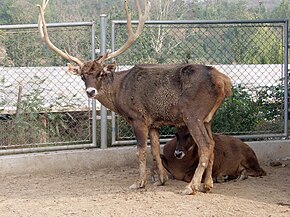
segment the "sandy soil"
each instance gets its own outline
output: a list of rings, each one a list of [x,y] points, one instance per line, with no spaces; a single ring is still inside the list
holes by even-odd
[[[137,176],[138,172],[136,167],[107,168],[94,171],[81,171],[52,174],[23,175],[19,176],[0,177],[0,216],[10,217],[37,216],[45,217],[46,216],[60,217],[65,216],[114,216],[121,217],[136,216],[140,217],[145,216],[219,216],[241,216],[245,217],[256,216],[262,217],[267,216],[271,216],[275,217],[280,216],[290,217],[290,166],[282,167],[273,167],[264,165],[263,168],[268,172],[268,176],[261,178],[250,178],[246,180],[238,182],[230,182],[219,184],[215,184],[211,194],[199,193],[193,196],[184,196],[177,193],[185,187],[185,182],[174,180],[169,180],[165,186],[156,186],[149,182],[144,190],[131,190],[128,188],[133,182]]]

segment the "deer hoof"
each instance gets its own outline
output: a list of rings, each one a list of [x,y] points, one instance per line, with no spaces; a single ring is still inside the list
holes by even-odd
[[[137,181],[132,185],[128,188],[132,189],[140,189],[145,187],[146,182],[143,180],[141,181]]]
[[[194,195],[195,193],[195,191],[189,186],[188,186],[184,189],[186,190],[181,191],[180,194],[183,195]]]
[[[165,174],[163,174],[159,176],[159,179],[160,185],[164,185],[168,179],[168,176]]]
[[[204,187],[203,191],[206,193],[209,193],[213,187],[213,186],[205,184]]]
[[[207,182],[204,182],[203,186],[203,190],[202,188],[203,192],[207,193],[210,192],[213,187],[213,181],[214,180],[211,179],[207,180]]]
[[[166,175],[164,176],[159,177],[158,181],[156,181],[152,184],[155,186],[161,186],[165,185],[166,181],[168,180],[168,176]]]
[[[248,178],[248,176],[243,174],[240,175],[234,180],[235,182],[243,180]]]
[[[163,186],[165,184],[163,184],[159,181],[155,181],[153,184],[154,188],[156,186]]]
[[[151,182],[154,183],[156,182],[156,178],[155,175],[151,175]]]
[[[215,181],[218,183],[222,183],[227,181],[228,180],[228,176],[218,176]]]

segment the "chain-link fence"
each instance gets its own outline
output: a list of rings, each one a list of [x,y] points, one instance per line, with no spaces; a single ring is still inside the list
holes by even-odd
[[[216,115],[213,124],[213,131],[218,132],[253,138],[265,137],[269,138],[286,136],[288,127],[288,98],[287,53],[287,21],[241,22],[209,22],[169,21],[151,21],[146,23],[144,31],[134,45],[126,52],[117,58],[119,69],[127,69],[138,63],[193,63],[213,65],[218,69],[231,77],[234,84],[233,96],[227,99]],[[79,77],[66,74],[66,61],[51,51],[41,42],[36,25],[19,25],[15,26],[0,26],[0,148],[41,146],[68,145],[86,143],[91,143],[97,137],[91,133],[96,133],[100,139],[100,126],[92,130],[93,123],[91,111],[91,103],[86,96],[83,83]],[[93,23],[73,23],[71,24],[49,24],[49,35],[56,46],[81,59],[88,60],[94,58],[95,48],[94,42],[96,38]],[[131,144],[135,142],[130,128],[120,116],[108,113],[112,120],[108,125],[108,131],[112,130],[112,145],[119,144]],[[113,21],[112,36],[107,34],[107,42],[112,37],[112,49],[120,47],[126,39],[127,31],[124,21]],[[169,127],[160,128],[161,140],[171,137],[176,129]],[[97,138],[97,146],[101,142]]]
[[[66,63],[63,59],[47,48],[45,44],[41,42],[38,31],[37,25],[15,25],[11,26],[0,26],[0,148],[3,149],[14,147],[37,146],[62,144],[87,143],[91,141],[91,118],[90,104],[84,90],[84,85],[79,76],[70,75],[66,73]],[[82,59],[91,60],[94,51],[94,47],[92,34],[94,34],[93,23],[72,23],[68,24],[48,24],[49,35],[54,44],[61,49],[65,50],[69,53]]]
[[[206,22],[182,21],[148,21],[141,36],[133,46],[128,51],[117,58],[118,65],[128,69],[137,63],[159,63],[163,64],[180,63],[188,63],[212,65],[229,76],[233,82],[233,96],[228,99],[218,111],[213,122],[213,132],[231,134],[246,138],[255,138],[263,137],[270,138],[287,136],[288,125],[288,101],[287,88],[288,76],[287,51],[288,25],[286,20],[240,22],[232,21],[224,22],[220,21]],[[114,114],[112,140],[114,144],[135,143],[134,138],[129,126],[125,124],[123,118]],[[125,21],[113,21],[113,49],[121,46],[127,33]],[[176,131],[172,128],[166,127],[161,129],[161,138],[166,138]]]

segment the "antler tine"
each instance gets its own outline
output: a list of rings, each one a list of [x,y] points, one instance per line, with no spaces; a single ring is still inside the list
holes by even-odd
[[[133,31],[132,26],[132,22],[131,13],[129,11],[128,5],[128,1],[126,0],[124,0],[124,7],[126,15],[127,21],[127,25],[128,35],[130,35],[134,34]],[[137,0],[138,4],[139,4],[138,0]],[[139,11],[138,12],[139,14]]]
[[[42,6],[44,11],[45,11],[46,7],[48,4],[49,0],[43,0],[43,2]]]
[[[40,13],[38,19],[38,29],[41,37],[44,41],[43,22],[42,24],[41,14],[42,13],[40,10]],[[49,0],[45,1],[46,0],[43,0],[42,5],[37,4],[36,6],[37,6],[41,11],[41,7],[44,12],[47,5]]]
[[[150,8],[150,1],[146,0],[144,0],[144,14],[142,14],[141,8],[139,4],[138,0],[136,0],[136,6],[138,10],[139,20],[136,32],[134,33],[132,26],[131,19],[131,13],[130,13],[128,8],[128,4],[127,0],[124,0],[124,8],[126,13],[127,23],[128,34],[128,38],[125,44],[122,45],[118,50],[111,53],[103,60],[105,61],[111,59],[121,54],[127,50],[136,40],[142,32],[143,30],[146,19],[147,19]]]
[[[144,27],[145,22],[148,16],[151,4],[150,1],[147,0],[147,4],[148,4],[146,8],[146,2],[144,2],[145,6],[144,14],[142,14],[142,11],[140,6],[138,0],[136,0],[137,10],[138,8],[138,14],[140,15],[139,18],[139,23],[141,23],[141,25],[138,25],[137,29],[136,34],[138,34],[138,36],[141,34]]]
[[[55,46],[50,40],[48,34],[46,23],[44,15],[46,6],[48,5],[49,0],[43,0],[42,5],[39,5],[38,3],[37,7],[39,7],[39,14],[38,27],[40,35],[42,39],[47,45],[48,47],[63,58],[71,62],[73,62],[77,64],[82,68],[84,64],[84,62],[83,62],[77,58],[70,55],[62,51]]]

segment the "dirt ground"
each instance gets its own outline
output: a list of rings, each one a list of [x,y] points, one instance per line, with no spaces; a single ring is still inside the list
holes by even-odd
[[[185,187],[186,183],[181,181],[173,180],[169,180],[165,186],[156,186],[149,182],[144,190],[130,190],[129,187],[135,180],[138,174],[137,167],[125,167],[100,169],[93,171],[87,171],[65,172],[57,174],[43,174],[0,177],[0,216],[6,217],[49,216],[55,217],[60,216],[86,216],[90,217],[95,216],[112,216],[123,217],[134,216],[138,217],[147,216],[227,216],[244,217],[256,216],[260,217],[269,216],[277,217],[278,216],[290,217],[290,165],[284,167],[280,166],[274,167],[262,165],[269,175],[262,178],[250,178],[246,180],[238,182],[233,181],[214,185],[212,192],[207,194],[203,193],[199,193],[193,196],[184,196],[177,193]]]

